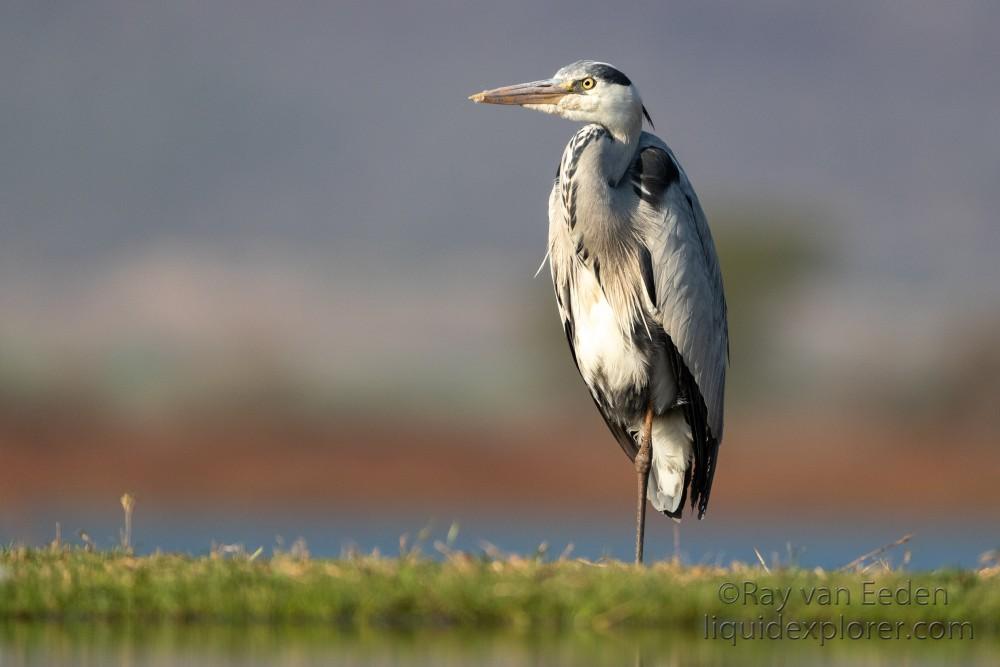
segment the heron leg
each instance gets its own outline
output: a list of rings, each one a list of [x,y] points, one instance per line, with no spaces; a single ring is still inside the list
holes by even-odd
[[[640,445],[634,461],[637,475],[638,487],[636,523],[635,561],[638,565],[643,562],[644,530],[648,484],[651,462],[651,437],[653,414],[653,408],[651,404],[647,410],[640,438]]]
[[[680,523],[674,520],[673,525],[673,558],[672,560],[674,565],[680,565],[681,561],[680,548]]]

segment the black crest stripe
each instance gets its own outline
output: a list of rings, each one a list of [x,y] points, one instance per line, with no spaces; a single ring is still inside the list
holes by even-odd
[[[627,76],[619,70],[609,65],[601,63],[591,65],[588,69],[588,72],[597,78],[615,84],[626,86],[631,86],[631,81]]]

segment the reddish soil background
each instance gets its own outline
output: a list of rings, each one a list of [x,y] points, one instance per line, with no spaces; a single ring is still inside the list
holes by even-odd
[[[549,508],[621,513],[631,507],[634,482],[630,464],[597,417],[543,427],[458,426],[437,422],[400,424],[360,417],[316,421],[274,418],[203,419],[157,425],[66,415],[57,418],[0,420],[0,503],[8,513],[40,506],[105,506],[129,490],[147,507],[190,510],[208,506],[218,509],[333,507],[388,511],[458,507]],[[712,510],[730,516],[776,511],[787,517],[798,512],[836,516],[873,511],[902,516],[995,517],[1000,509],[1000,448],[993,433],[816,418],[765,421],[735,417],[728,425],[712,497]]]

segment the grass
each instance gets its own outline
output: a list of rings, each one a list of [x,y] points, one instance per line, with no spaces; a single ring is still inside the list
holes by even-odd
[[[726,568],[659,563],[641,568],[615,561],[592,563],[580,559],[481,555],[448,551],[443,559],[429,559],[412,550],[397,557],[351,555],[338,559],[312,559],[304,550],[276,553],[271,557],[216,551],[204,557],[163,554],[135,557],[125,549],[105,552],[53,544],[50,548],[7,547],[0,550],[0,620],[207,622],[234,624],[325,624],[351,629],[382,628],[421,628],[603,630],[622,628],[690,628],[702,633],[706,615],[732,619],[774,618],[778,612],[762,598],[764,588],[793,589],[782,616],[803,621],[846,618],[868,621],[967,621],[974,625],[977,637],[1000,636],[1000,567],[915,573],[878,566],[839,572],[734,564]],[[863,605],[862,596],[866,580],[874,587],[944,589],[948,604],[915,604]],[[843,586],[852,597],[837,604],[804,603],[801,590],[834,590]],[[758,600],[725,604],[720,598],[721,586],[757,586]]]

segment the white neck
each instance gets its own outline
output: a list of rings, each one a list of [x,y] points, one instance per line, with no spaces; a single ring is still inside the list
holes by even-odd
[[[634,158],[642,130],[641,115],[620,126],[603,125],[613,140],[601,142],[601,152],[600,167],[603,175],[612,186],[618,184],[630,166]]]

